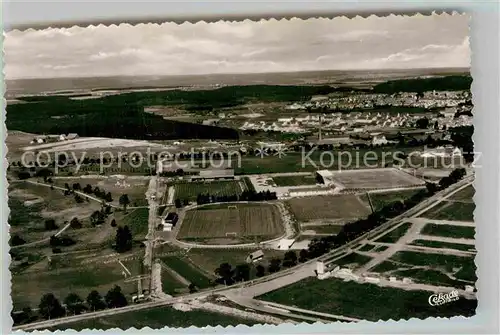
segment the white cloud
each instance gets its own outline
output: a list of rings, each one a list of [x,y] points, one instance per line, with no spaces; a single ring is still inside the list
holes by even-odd
[[[303,70],[381,68],[470,66],[470,53],[468,39],[468,19],[466,15],[443,15],[404,17],[400,16],[357,18],[271,20],[256,22],[249,21],[185,24],[166,23],[161,25],[145,24],[112,26],[108,27],[101,25],[84,28],[52,29],[8,32],[4,41],[5,55],[5,70],[6,78],[95,76],[114,75],[153,75],[248,72],[296,71]]]

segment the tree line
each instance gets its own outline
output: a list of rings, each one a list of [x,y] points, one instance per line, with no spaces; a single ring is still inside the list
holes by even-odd
[[[41,297],[37,312],[34,312],[30,307],[26,307],[19,311],[10,312],[15,326],[18,325],[33,322],[41,318],[47,320],[58,318],[68,315],[77,315],[87,311],[92,312],[109,308],[117,308],[127,306],[128,302],[120,286],[116,285],[108,291],[104,297],[98,291],[94,290],[90,292],[84,301],[77,293],[71,293],[66,296],[62,304],[53,293],[49,293],[45,294]]]

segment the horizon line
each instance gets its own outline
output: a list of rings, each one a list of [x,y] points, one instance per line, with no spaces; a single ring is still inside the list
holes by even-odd
[[[62,79],[77,79],[100,78],[129,77],[179,77],[196,76],[219,75],[254,75],[273,74],[294,73],[317,72],[331,72],[335,71],[340,72],[352,72],[375,71],[403,71],[416,70],[437,71],[446,69],[453,70],[463,70],[463,72],[470,72],[471,66],[466,67],[433,67],[423,68],[419,67],[415,68],[390,68],[378,69],[374,68],[358,69],[332,69],[310,70],[286,71],[256,72],[239,72],[217,73],[178,74],[155,74],[117,75],[100,75],[78,76],[44,77],[33,77],[5,78],[5,81],[28,80],[39,80]]]

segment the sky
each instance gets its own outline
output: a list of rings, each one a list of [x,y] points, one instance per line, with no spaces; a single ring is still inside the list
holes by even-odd
[[[5,65],[4,70],[7,79],[136,75],[179,75],[219,73],[250,73],[330,70],[393,69],[417,68],[470,67],[469,26],[469,16],[462,14],[429,15],[354,18],[272,20],[255,22],[248,20],[238,22],[192,23],[177,24],[167,23],[160,25],[153,24],[97,26],[18,31],[9,31],[4,35]]]

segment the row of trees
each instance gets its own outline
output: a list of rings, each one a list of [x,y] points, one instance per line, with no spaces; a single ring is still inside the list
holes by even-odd
[[[277,196],[275,192],[266,191],[256,192],[252,190],[244,190],[240,195],[236,194],[232,195],[220,195],[202,194],[198,194],[196,202],[199,205],[210,203],[221,202],[226,202],[249,201],[263,201],[276,200]]]
[[[52,319],[62,317],[68,314],[73,315],[80,314],[85,311],[95,311],[107,308],[115,308],[127,306],[128,302],[120,286],[115,286],[108,291],[104,297],[96,290],[91,291],[88,295],[85,301],[75,293],[70,293],[63,301],[63,305],[54,294],[50,293],[43,295],[38,306],[38,315],[32,311],[31,307],[25,307],[22,311],[12,312],[12,317],[15,324],[20,324],[32,322],[40,317],[44,319]]]
[[[217,283],[225,285],[231,285],[237,282],[247,281],[251,279],[251,275],[253,264],[248,264],[246,263],[237,265],[233,268],[231,264],[226,262],[219,265],[218,269],[215,269],[215,273],[218,277],[216,280]],[[255,267],[255,277],[263,277],[266,273],[266,269],[268,273],[279,272],[282,267],[286,267],[286,268],[294,266],[299,262],[307,260],[305,256],[306,250],[302,250],[298,258],[295,251],[291,250],[286,252],[283,259],[275,258],[270,259],[267,269],[261,264],[257,264]]]

